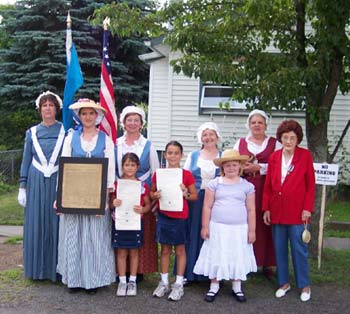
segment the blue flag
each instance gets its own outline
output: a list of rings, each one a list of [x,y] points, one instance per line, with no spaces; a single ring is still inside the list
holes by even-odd
[[[78,59],[77,51],[76,51],[74,43],[72,42],[71,23],[70,16],[68,12],[67,22],[66,45],[67,67],[66,81],[64,90],[63,105],[62,111],[63,123],[64,127],[66,131],[72,127],[73,123],[73,112],[69,109],[69,105],[71,105],[74,101],[74,96],[76,92],[83,84],[83,78],[81,70]]]

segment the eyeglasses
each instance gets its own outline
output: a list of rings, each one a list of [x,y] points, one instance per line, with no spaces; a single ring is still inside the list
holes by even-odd
[[[281,140],[283,142],[295,142],[297,141],[297,137],[296,136],[292,136],[282,135]]]

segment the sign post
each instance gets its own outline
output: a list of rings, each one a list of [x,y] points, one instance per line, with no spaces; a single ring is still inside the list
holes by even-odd
[[[319,225],[318,249],[318,269],[322,268],[321,267],[322,246],[323,240],[324,218],[325,214],[326,194],[326,185],[337,185],[339,165],[334,164],[318,163],[314,163],[314,169],[315,173],[316,183],[322,185],[322,192],[321,205]]]

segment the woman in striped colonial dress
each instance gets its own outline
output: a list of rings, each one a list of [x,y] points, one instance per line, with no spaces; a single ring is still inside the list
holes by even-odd
[[[110,212],[106,210],[105,215],[101,216],[69,214],[64,214],[60,216],[58,260],[57,270],[62,276],[62,282],[67,285],[71,293],[84,288],[88,294],[96,294],[97,288],[108,285],[115,281],[115,264],[113,250],[111,246],[111,219]],[[108,176],[107,181],[108,193],[114,190],[115,169],[114,146],[112,140],[104,133],[98,130],[96,126],[102,120],[104,112],[104,108],[89,99],[82,99],[69,107],[78,115],[82,125],[82,130],[76,130],[69,133],[65,140],[63,147],[62,156],[83,157],[108,157]]]

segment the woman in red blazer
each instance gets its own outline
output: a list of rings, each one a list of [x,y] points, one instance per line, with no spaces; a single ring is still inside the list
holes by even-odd
[[[278,150],[272,154],[269,159],[266,180],[264,188],[263,202],[264,220],[265,224],[272,225],[273,237],[276,255],[277,269],[277,276],[279,288],[274,295],[278,298],[284,297],[290,289],[288,259],[288,240],[290,245],[295,276],[296,285],[301,290],[300,301],[308,301],[311,297],[310,281],[308,257],[308,245],[302,241],[302,233],[304,230],[304,224],[308,223],[314,206],[315,180],[312,156],[309,151],[298,146],[302,140],[303,136],[303,132],[299,123],[293,120],[285,120],[279,126],[277,130],[276,137],[283,145],[282,149]]]

